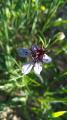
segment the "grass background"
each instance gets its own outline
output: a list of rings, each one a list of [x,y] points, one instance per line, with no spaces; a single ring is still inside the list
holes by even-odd
[[[57,117],[58,113],[57,113],[56,117],[52,114],[55,112],[60,111],[67,111],[67,18],[66,14],[67,6],[67,2],[63,0],[12,0],[0,0],[0,119],[3,120],[15,120],[13,119],[22,120],[65,120],[67,119],[67,115],[66,113],[61,115],[59,113],[59,117]],[[22,65],[26,62],[26,59],[20,58],[17,53],[17,48],[22,47],[30,48],[33,44],[43,45],[45,46],[47,50],[47,54],[52,57],[52,63],[43,65],[43,70],[41,73],[42,78],[44,82],[42,83],[41,84],[41,79],[37,76],[35,75],[33,71],[28,75],[24,76],[21,72]],[[58,32],[64,32],[65,36],[65,40],[60,40]]]

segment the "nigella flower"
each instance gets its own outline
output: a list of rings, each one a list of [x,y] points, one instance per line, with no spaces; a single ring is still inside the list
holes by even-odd
[[[31,49],[23,48],[18,48],[18,52],[21,58],[22,57],[30,57],[31,59],[32,60],[23,65],[22,70],[23,75],[24,74],[28,74],[31,70],[33,68],[34,68],[34,72],[37,74],[41,74],[40,73],[42,70],[42,63],[50,63],[52,61],[51,57],[50,57],[46,54],[44,49],[37,46],[38,45],[33,45]]]

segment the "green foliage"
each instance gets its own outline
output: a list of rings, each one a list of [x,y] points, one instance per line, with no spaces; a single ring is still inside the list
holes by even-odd
[[[23,115],[23,117],[20,115],[21,118],[25,120],[54,120],[55,113],[53,113],[59,111],[57,112],[66,111],[64,112],[60,114],[63,114],[56,118],[56,120],[60,120],[67,119],[66,110],[67,104],[67,96],[66,98],[67,90],[67,84],[66,86],[67,80],[67,51],[67,41],[65,36],[64,40],[60,38],[60,33],[65,32],[66,34],[67,24],[67,20],[62,18],[63,19],[59,20],[58,11],[62,8],[67,5],[66,1],[62,0],[10,0],[3,0],[1,1],[0,2],[0,113],[4,111],[4,109],[8,107],[11,108],[15,108],[19,106],[20,104],[21,109],[20,111]],[[41,74],[41,76],[36,76],[33,72],[33,71],[28,75],[23,75],[21,72],[22,65],[26,62],[26,59],[20,58],[17,53],[17,48],[22,47],[29,48],[33,45],[31,44],[36,44],[44,46],[46,48],[47,52],[52,58],[52,63],[43,65],[43,70]],[[54,29],[56,29],[55,33]]]

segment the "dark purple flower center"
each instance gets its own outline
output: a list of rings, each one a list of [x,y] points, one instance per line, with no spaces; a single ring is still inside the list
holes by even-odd
[[[32,52],[32,58],[34,62],[36,62],[41,61],[42,63],[43,56],[45,52],[42,48],[39,48],[33,51]]]

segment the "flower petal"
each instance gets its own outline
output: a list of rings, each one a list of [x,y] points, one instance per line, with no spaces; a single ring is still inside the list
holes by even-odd
[[[35,51],[39,48],[37,45],[33,45],[32,48],[33,53]]]
[[[34,70],[34,72],[37,74],[41,74],[39,73],[43,70],[42,69],[41,63],[35,63]]]
[[[42,61],[45,63],[50,63],[52,60],[53,59],[46,54],[44,54],[43,57]]]
[[[28,63],[23,65],[22,70],[23,75],[24,74],[28,74],[31,70],[33,66],[32,62],[30,62]]]
[[[18,48],[17,50],[20,57],[27,57],[31,55],[31,51],[29,49],[25,48]]]

